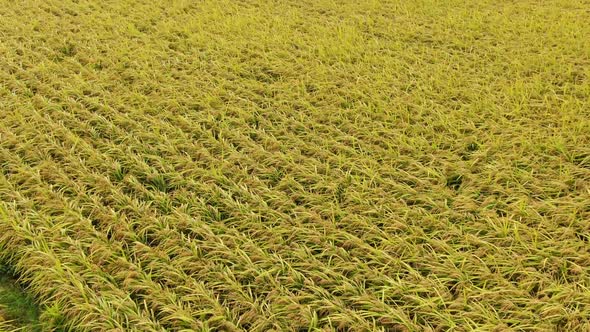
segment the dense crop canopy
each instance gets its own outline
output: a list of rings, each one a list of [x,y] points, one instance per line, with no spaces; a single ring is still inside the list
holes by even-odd
[[[42,305],[42,322],[50,329],[59,327],[82,331],[590,331],[590,14],[588,1],[436,1],[352,0],[128,1],[0,1],[0,260],[17,270],[21,282]]]

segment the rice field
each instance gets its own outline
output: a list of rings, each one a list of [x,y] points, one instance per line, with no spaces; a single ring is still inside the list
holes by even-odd
[[[0,262],[15,270],[19,283],[37,303],[43,331],[590,331],[590,2],[579,0],[515,1],[279,0],[152,1],[0,0]]]

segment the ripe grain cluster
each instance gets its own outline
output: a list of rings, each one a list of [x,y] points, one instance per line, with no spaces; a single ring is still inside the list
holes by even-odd
[[[590,3],[576,0],[516,1],[238,0],[166,1],[0,0],[0,260],[17,270],[21,282],[42,304],[42,322],[48,330],[60,328],[83,331],[590,331]]]

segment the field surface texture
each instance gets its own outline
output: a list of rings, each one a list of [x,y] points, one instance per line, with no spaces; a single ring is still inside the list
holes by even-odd
[[[20,284],[40,304],[40,322],[51,331],[590,331],[590,3],[586,1],[370,1],[337,0],[145,1],[0,1],[0,262],[15,271]]]

